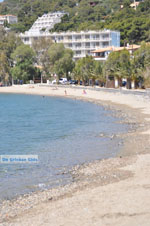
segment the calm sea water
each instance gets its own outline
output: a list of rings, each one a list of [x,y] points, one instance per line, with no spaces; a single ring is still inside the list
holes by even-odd
[[[0,155],[15,155],[19,154],[28,155],[34,154],[39,156],[39,163],[35,165],[31,164],[19,164],[11,165],[0,164],[0,200],[15,197],[15,196],[40,189],[45,189],[59,185],[62,185],[70,182],[72,178],[69,173],[63,174],[64,170],[67,171],[75,165],[99,159],[115,156],[119,149],[118,144],[121,140],[108,138],[112,134],[116,134],[124,132],[128,129],[127,125],[117,123],[117,119],[111,116],[111,112],[107,111],[101,106],[76,100],[61,98],[36,96],[28,95],[0,94]],[[107,137],[99,137],[102,132],[108,135]]]

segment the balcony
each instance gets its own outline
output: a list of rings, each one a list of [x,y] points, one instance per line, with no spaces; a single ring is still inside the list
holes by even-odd
[[[106,56],[102,57],[104,56],[91,56],[97,61],[106,61],[108,57]]]

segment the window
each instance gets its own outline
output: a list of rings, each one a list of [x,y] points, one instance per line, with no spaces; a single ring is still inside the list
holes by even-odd
[[[29,41],[29,38],[26,37],[24,40],[25,42]]]
[[[109,42],[104,42],[103,45],[104,47],[109,46]]]
[[[93,37],[91,38],[95,39],[99,39],[100,36],[97,34],[95,34],[91,36]]]
[[[77,47],[81,47],[81,43],[76,43],[75,46]]]
[[[61,36],[59,37],[58,38],[59,41],[63,40],[63,36]]]
[[[77,40],[81,39],[81,35],[76,35],[75,38],[75,40]]]
[[[109,34],[103,34],[102,37],[104,39],[108,39],[109,38]]]
[[[90,43],[86,43],[85,46],[86,48],[90,48]]]
[[[81,55],[81,51],[76,51],[76,53],[75,51],[76,55]]]
[[[85,39],[90,39],[90,35],[85,35]]]
[[[68,40],[72,40],[72,36],[67,36]]]

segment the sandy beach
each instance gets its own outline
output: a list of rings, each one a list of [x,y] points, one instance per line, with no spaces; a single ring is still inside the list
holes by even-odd
[[[107,225],[120,226],[150,226],[150,97],[142,95],[136,95],[131,92],[126,94],[121,92],[109,92],[105,89],[101,88],[100,90],[88,89],[81,88],[71,87],[42,86],[34,85],[26,85],[24,86],[0,87],[0,93],[17,93],[39,95],[46,96],[46,95],[80,99],[86,101],[90,101],[96,104],[101,104],[108,108],[115,111],[115,114],[124,119],[125,122],[131,125],[132,129],[128,134],[124,134],[122,138],[124,142],[123,148],[116,158],[112,158],[91,163],[75,167],[72,171],[73,181],[71,185],[35,193],[31,195],[25,195],[15,200],[7,200],[0,204],[0,225],[25,226],[30,225],[37,226],[41,225],[56,226],[103,226]]]

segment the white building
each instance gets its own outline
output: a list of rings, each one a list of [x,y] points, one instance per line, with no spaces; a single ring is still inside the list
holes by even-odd
[[[9,25],[10,24],[14,24],[18,22],[18,20],[17,16],[13,15],[0,15],[0,25],[4,25],[4,22],[7,21]]]
[[[54,42],[59,43],[63,43],[66,48],[71,48],[74,52],[74,59],[78,59],[86,56],[87,55],[91,55],[91,51],[93,51],[100,48],[105,48],[111,46],[119,47],[120,45],[120,32],[116,31],[107,30],[99,31],[83,31],[77,32],[73,31],[61,32],[56,32],[52,33],[48,31],[55,26],[55,24],[60,22],[62,16],[66,13],[58,12],[56,13],[51,13],[44,15],[40,18],[37,19],[29,31],[27,31],[23,34],[19,34],[22,40],[25,44],[32,45],[32,42],[38,40],[38,38],[44,37],[51,38]]]
[[[74,52],[74,59],[76,59],[84,57],[87,55],[91,55],[91,52],[97,49],[101,48],[105,48],[111,46],[119,47],[120,45],[120,32],[107,30],[102,30],[104,31],[90,31],[70,32],[62,32],[58,33],[56,32],[52,33],[46,32],[25,32],[24,34],[20,34],[20,36],[22,40],[25,44],[32,45],[32,42],[36,40],[41,37],[49,37],[55,42],[59,43],[63,43],[66,48],[71,48]]]
[[[56,13],[51,13],[45,14],[41,17],[38,18],[34,23],[28,32],[34,33],[39,32],[43,30],[44,31],[48,31],[54,27],[54,25],[61,22],[61,18],[68,13],[60,12],[54,12]]]

